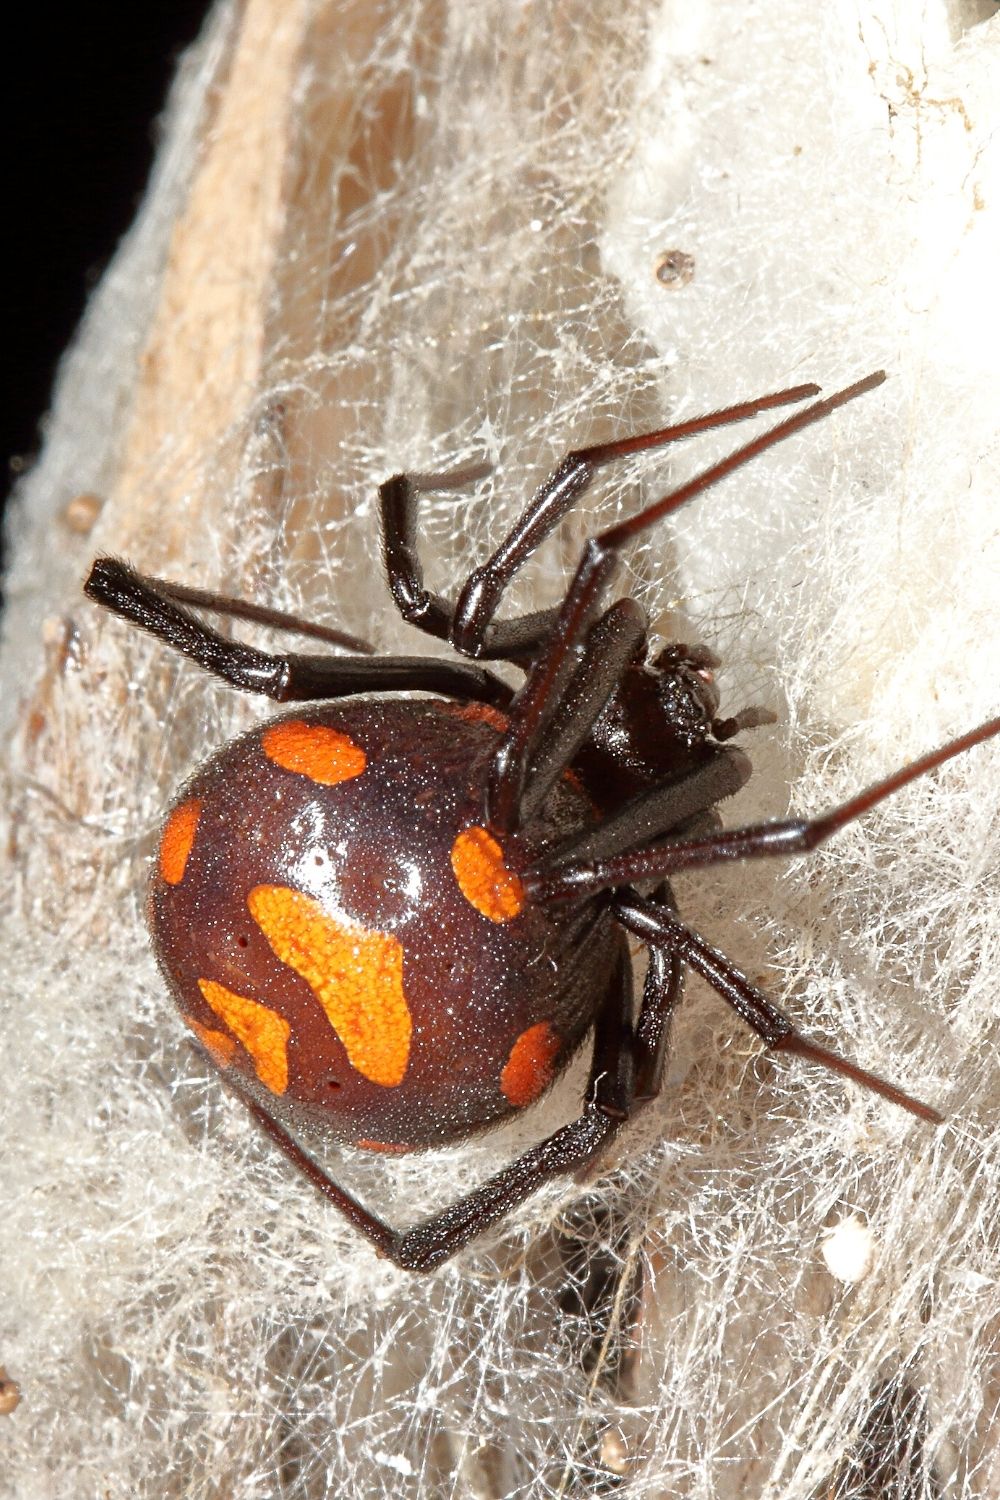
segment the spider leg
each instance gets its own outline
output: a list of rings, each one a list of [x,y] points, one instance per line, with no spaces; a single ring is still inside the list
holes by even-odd
[[[421,482],[429,477],[400,474],[384,482],[379,489],[383,558],[392,597],[398,611],[408,623],[437,639],[451,640],[456,608],[441,596],[425,588],[417,544],[417,510],[420,494],[441,486]],[[504,622],[490,637],[490,649],[465,653],[470,655],[515,660],[531,653],[537,641],[545,637],[555,618],[556,610],[550,609],[524,616],[516,621]]]
[[[572,761],[618,686],[627,668],[644,648],[648,623],[644,612],[634,600],[623,599],[610,607],[590,630],[578,665],[568,683],[557,710],[541,739],[527,777],[522,803],[522,816],[527,820],[538,809],[555,782]]]
[[[511,689],[483,668],[467,663],[416,657],[320,656],[293,654],[274,655],[224,637],[175,601],[182,594],[199,593],[168,584],[165,589],[117,558],[97,558],[83,590],[92,600],[151,633],[217,677],[239,690],[259,693],[281,703],[342,697],[364,692],[428,691],[458,698],[470,698],[505,708],[510,701]],[[216,611],[250,618],[240,601],[217,600],[205,606]],[[204,595],[191,601],[202,604]]]
[[[633,1049],[634,1059],[634,1083],[633,1110],[650,1102],[659,1095],[668,1054],[670,1026],[675,1008],[682,994],[684,967],[679,954],[662,944],[648,946],[648,961],[639,1015],[635,1025]],[[650,903],[676,915],[676,909],[671,889],[665,882],[650,896]]]
[[[644,899],[626,889],[617,895],[612,910],[622,925],[653,947],[659,944],[703,976],[771,1050],[792,1052],[845,1076],[931,1123],[943,1123],[940,1113],[889,1082],[803,1036],[790,1020],[722,954],[677,920],[665,907]]]
[[[498,623],[493,618],[504,592],[520,567],[550,533],[589,484],[597,468],[631,454],[659,447],[704,431],[753,417],[767,410],[818,394],[819,386],[805,384],[651,432],[569,452],[537,490],[525,510],[486,563],[470,574],[455,605],[425,588],[417,546],[417,508],[421,492],[455,488],[482,474],[482,469],[467,469],[444,475],[399,474],[379,487],[384,561],[394,602],[405,620],[434,637],[449,640],[458,652],[474,658],[516,660],[535,653],[548,634],[559,612],[553,608]]]
[[[737,747],[718,747],[709,760],[674,783],[653,787],[626,802],[618,811],[608,815],[594,828],[575,834],[544,853],[538,864],[523,875],[524,888],[534,897],[545,900],[577,897],[581,890],[590,891],[587,882],[591,870],[619,869],[619,860],[634,858],[637,846],[676,832],[677,839],[648,852],[651,859],[696,842],[707,845],[714,839],[715,829],[687,829],[689,821],[713,809],[719,803],[739,791],[749,780],[753,769],[748,755]],[[629,876],[607,882],[609,888],[632,882],[640,877]],[[671,873],[665,867],[660,874]]]
[[[334,1180],[310,1157],[276,1118],[230,1076],[226,1081],[270,1138],[303,1174],[380,1252],[404,1270],[429,1271],[436,1268],[552,1178],[572,1171],[583,1172],[617,1133],[630,1110],[635,1091],[631,1019],[631,969],[626,953],[623,962],[595,1023],[593,1058],[585,1106],[581,1115],[526,1152],[470,1194],[408,1230],[398,1231],[369,1211]]]
[[[683,869],[737,860],[807,852],[902,788],[963,752],[1000,734],[1000,718],[994,718],[912,762],[823,815],[810,819],[777,820],[735,829],[715,831],[704,837],[671,841],[651,849],[634,849],[612,855],[617,824],[627,823],[632,804],[577,844],[557,851],[522,879],[531,896],[543,899],[577,899],[604,889],[661,878]],[[714,761],[693,777],[711,774]],[[658,795],[654,792],[638,800],[640,805]],[[723,751],[718,756],[738,754],[734,751]]]
[[[520,808],[527,772],[546,726],[554,711],[570,658],[587,629],[603,593],[616,570],[619,552],[636,536],[767,449],[823,418],[840,406],[883,383],[886,374],[880,371],[809,407],[762,434],[629,519],[592,537],[586,544],[576,572],[567,591],[544,650],[538,654],[512,708],[509,727],[494,758],[487,795],[487,817],[495,832],[512,832],[520,822]]]
[[[668,1054],[670,1024],[675,1007],[681,996],[683,983],[683,965],[678,954],[663,946],[649,948],[649,963],[644,984],[643,1000],[635,1036],[636,1082],[635,1105],[648,1103],[659,1095]]]
[[[311,637],[359,654],[374,655],[377,649],[366,641],[349,633],[245,600],[237,599],[158,578],[148,578],[147,582],[158,594],[179,604],[193,606],[224,617],[243,619],[274,629]]]

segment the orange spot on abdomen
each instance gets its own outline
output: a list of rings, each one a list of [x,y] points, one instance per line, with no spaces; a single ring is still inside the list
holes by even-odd
[[[365,770],[367,762],[365,752],[347,735],[325,725],[308,723],[300,719],[277,722],[264,731],[261,741],[265,755],[274,763],[291,772],[302,775],[319,784],[332,785],[357,777]]]
[[[501,1091],[511,1104],[522,1107],[528,1105],[541,1094],[551,1081],[554,1070],[554,1062],[561,1044],[560,1037],[548,1022],[541,1022],[523,1031],[515,1041],[500,1077]]]
[[[186,1025],[191,1029],[219,1067],[224,1069],[232,1063],[237,1044],[233,1037],[223,1032],[215,1030],[203,1025],[185,1012],[182,1017]]]
[[[284,886],[257,886],[248,894],[247,906],[276,955],[308,983],[345,1048],[350,1064],[369,1081],[388,1087],[401,1083],[409,1061],[412,1023],[402,981],[403,949],[396,938],[330,914],[306,894]]]
[[[470,723],[485,723],[500,733],[504,733],[510,725],[506,715],[491,705],[477,702],[459,703],[452,701],[441,701],[439,711]]]
[[[162,834],[159,852],[159,873],[167,884],[176,885],[182,881],[194,841],[202,808],[202,802],[198,799],[190,799],[174,809],[168,818]]]
[[[226,1024],[252,1058],[259,1079],[271,1092],[280,1095],[286,1091],[288,1084],[287,1045],[291,1029],[288,1021],[266,1006],[232,991],[213,981],[199,978],[198,985],[207,1004]]]
[[[455,877],[463,896],[479,912],[495,923],[507,922],[519,914],[524,904],[524,890],[519,878],[505,867],[502,846],[485,828],[474,826],[457,835],[451,850],[451,862]]]

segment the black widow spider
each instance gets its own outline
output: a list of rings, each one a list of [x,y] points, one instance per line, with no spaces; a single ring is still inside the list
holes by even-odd
[[[164,826],[150,889],[150,920],[157,956],[183,1017],[257,1121],[298,1169],[396,1265],[424,1272],[440,1264],[556,1174],[590,1169],[632,1112],[660,1091],[670,1019],[686,964],[705,977],[770,1049],[796,1053],[837,1071],[933,1123],[937,1111],[806,1037],[724,957],[678,920],[666,876],[694,866],[809,850],[912,780],[1000,731],[994,718],[821,816],[722,830],[714,808],[749,779],[750,760],[726,741],[771,716],[754,709],[720,720],[710,652],[677,644],[653,650],[643,609],[630,597],[600,608],[623,546],[758,454],[883,383],[880,371],[782,421],[637,515],[590,538],[560,607],[500,622],[494,614],[512,577],[605,463],[818,394],[807,384],[660,430],[568,453],[485,564],[472,572],[454,605],[425,589],[415,542],[420,491],[461,487],[472,472],[392,477],[379,488],[384,558],[394,602],[406,620],[473,660],[505,659],[527,674],[516,692],[481,665],[420,657],[371,657],[365,642],[256,605],[140,576],[124,562],[99,557],[85,587],[90,598],[146,629],[232,686],[290,703],[409,691],[437,696],[328,705],[269,720],[216,753],[182,790]],[[402,1151],[455,1141],[533,1103],[593,1029],[593,1059],[582,1113],[460,1200],[409,1230],[397,1231],[369,1212],[304,1152],[287,1127],[318,1121],[337,1139],[369,1150]],[[193,606],[346,645],[353,656],[271,655],[222,636],[188,611]],[[626,931],[649,945],[649,968],[634,1024]]]

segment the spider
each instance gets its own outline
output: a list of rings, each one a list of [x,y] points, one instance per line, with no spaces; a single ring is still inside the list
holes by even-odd
[[[268,720],[215,753],[184,786],[166,819],[150,884],[149,918],[156,955],[182,1017],[245,1106],[290,1161],[385,1257],[413,1272],[434,1269],[556,1175],[590,1170],[630,1116],[661,1089],[670,1020],[687,966],[704,976],[770,1050],[795,1053],[864,1085],[927,1121],[941,1122],[936,1110],[803,1035],[730,961],[679,920],[666,877],[694,866],[808,851],[907,783],[1000,731],[1000,717],[946,744],[818,818],[777,821],[723,831],[715,806],[747,782],[751,762],[732,737],[772,717],[756,709],[721,719],[711,653],[701,647],[650,645],[646,615],[631,597],[603,602],[624,545],[754,457],[883,382],[880,372],[803,408],[634,516],[590,538],[560,607],[499,621],[495,613],[512,578],[606,463],[818,395],[819,387],[805,384],[669,427],[570,452],[535,494],[490,559],[471,573],[454,604],[425,589],[416,544],[420,493],[462,487],[474,471],[391,477],[379,489],[384,564],[394,602],[405,620],[469,660],[382,656],[351,636],[258,605],[143,576],[116,558],[97,558],[85,587],[90,598],[161,639],[231,686],[285,703],[343,699]],[[372,1214],[302,1150],[292,1131],[317,1124],[341,1143],[388,1153],[441,1146],[491,1126],[534,1103],[589,1036],[593,1056],[582,1112],[459,1201],[405,1231]],[[191,607],[324,639],[350,655],[269,654],[218,634]],[[636,1016],[626,933],[648,945],[649,963]],[[525,673],[517,692],[481,663],[502,659]]]

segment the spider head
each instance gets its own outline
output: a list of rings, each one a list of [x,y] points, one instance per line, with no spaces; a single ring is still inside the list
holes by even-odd
[[[690,748],[701,745],[712,733],[721,698],[713,676],[719,661],[707,647],[676,643],[664,647],[652,659],[649,669],[656,679],[657,699],[664,719],[670,726],[671,734]]]
[[[705,647],[675,644],[666,646],[649,659],[630,665],[593,729],[590,740],[575,762],[603,805],[637,795],[648,788],[680,779],[710,759],[716,748],[713,730],[720,701],[712,670],[717,661]]]

